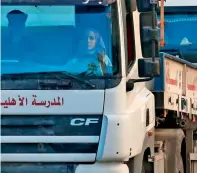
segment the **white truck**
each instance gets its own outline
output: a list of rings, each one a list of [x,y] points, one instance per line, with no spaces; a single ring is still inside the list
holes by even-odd
[[[178,7],[180,2],[174,3],[169,0],[164,4],[169,7],[163,8],[163,0],[160,11],[158,7],[158,2],[145,0],[56,0],[2,0],[2,16],[1,29],[2,45],[1,68],[1,173],[156,173],[197,173],[197,167],[195,162],[197,158],[197,135],[195,131],[197,127],[197,65],[197,57],[196,44],[197,4],[195,0],[186,2]],[[103,66],[98,57],[111,59],[112,66],[112,72],[106,71],[106,62]],[[98,44],[99,45],[94,58],[89,58],[88,50]],[[84,46],[87,51],[85,55],[76,58],[75,53]],[[86,43],[81,44],[84,32],[89,34],[85,38]],[[69,65],[71,61],[75,61],[74,65]],[[161,27],[158,31],[158,22]],[[87,72],[92,71],[91,76]],[[185,20],[188,26],[183,23]]]

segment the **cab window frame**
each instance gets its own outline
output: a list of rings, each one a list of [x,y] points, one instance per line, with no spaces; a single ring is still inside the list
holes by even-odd
[[[126,75],[128,76],[134,65],[136,61],[136,54],[135,37],[134,25],[133,12],[129,9],[131,9],[130,6],[131,5],[133,4],[128,3],[128,0],[124,0],[126,1],[122,1],[122,6],[123,20],[124,32],[125,42],[124,40],[125,48],[125,57]],[[128,47],[129,45],[128,40],[129,41],[130,41],[131,46],[130,51]],[[128,24],[131,30],[129,34],[128,33]],[[131,36],[130,40],[127,38],[130,36]],[[128,60],[131,59],[131,61]],[[132,57],[129,57],[130,56]]]

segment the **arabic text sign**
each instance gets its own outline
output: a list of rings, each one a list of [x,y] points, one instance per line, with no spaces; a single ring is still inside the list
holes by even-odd
[[[1,1],[2,5],[32,5],[30,4],[35,5],[106,5],[108,0],[3,0]]]
[[[18,95],[18,99],[17,97],[8,97],[7,99],[1,100],[0,105],[4,108],[8,108],[14,106],[30,106],[28,105],[35,106],[41,106],[47,108],[55,106],[63,106],[64,104],[64,98],[58,97],[51,100],[39,100],[39,99],[36,95],[32,95],[32,99],[29,99],[29,98]]]

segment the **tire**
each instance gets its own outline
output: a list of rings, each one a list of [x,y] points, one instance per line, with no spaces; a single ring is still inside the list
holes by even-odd
[[[154,171],[153,164],[147,161],[143,161],[142,169],[142,173],[154,173]]]
[[[141,173],[147,173],[145,171],[144,164],[142,164],[142,168]]]

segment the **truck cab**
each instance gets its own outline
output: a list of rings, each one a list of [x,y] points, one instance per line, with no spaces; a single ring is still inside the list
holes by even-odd
[[[183,76],[187,74],[185,68],[190,67],[196,75],[196,67],[177,57],[169,54],[168,49],[163,48],[160,55],[158,29],[159,12],[157,10],[157,1],[137,0],[44,0],[33,1],[29,0],[2,0],[2,21],[1,26],[2,44],[1,71],[1,151],[2,173],[63,173],[164,173],[164,167],[178,160],[167,173],[172,173],[171,169],[183,173],[182,159],[180,155],[180,146],[185,136],[181,125],[172,130],[174,125],[183,123],[182,113],[189,118],[189,123],[196,116],[196,112],[191,113],[191,109],[179,108],[183,101],[196,101],[196,91],[192,91],[185,95],[187,85],[177,85],[190,81],[185,78],[181,78],[174,88],[166,83],[166,69],[180,71]],[[164,125],[166,130],[157,124],[167,110],[175,116],[176,121],[171,128]],[[170,65],[175,64],[175,68],[164,66],[167,60]],[[172,98],[176,98],[175,105],[171,105]],[[173,137],[176,143],[169,142]],[[169,152],[165,153],[166,145]],[[172,72],[173,76],[177,77],[176,73]]]
[[[87,173],[92,172],[101,173],[125,173],[129,172],[128,165],[121,162],[127,161],[132,157],[141,153],[146,139],[150,145],[152,138],[147,138],[147,132],[154,130],[155,119],[154,108],[154,95],[146,88],[144,83],[139,82],[134,86],[135,81],[138,77],[137,60],[142,57],[141,49],[139,13],[135,11],[136,5],[130,1],[84,1],[80,0],[72,1],[16,1],[3,0],[2,5],[2,21],[1,25],[2,33],[1,90],[2,94],[1,101],[2,114],[1,118],[2,132],[1,130],[2,150],[1,158],[2,162],[2,173],[21,172],[44,172]],[[149,73],[143,77],[149,77]],[[142,59],[142,66],[145,65]]]

